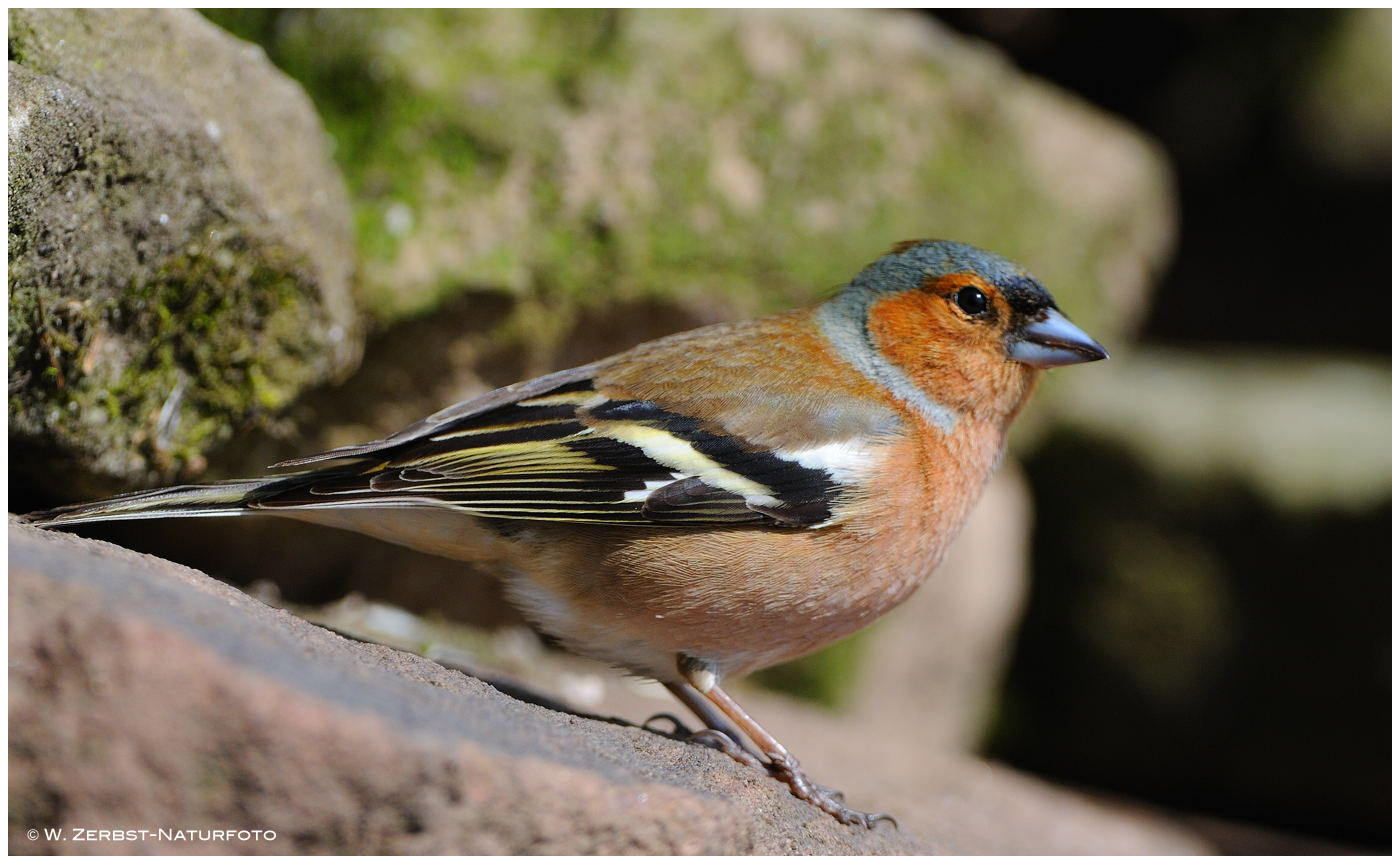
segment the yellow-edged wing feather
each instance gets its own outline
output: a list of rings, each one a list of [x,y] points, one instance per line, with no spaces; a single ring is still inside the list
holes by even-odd
[[[804,466],[645,401],[610,399],[594,390],[590,379],[575,377],[547,389],[526,385],[510,399],[496,399],[480,411],[464,411],[371,445],[328,452],[327,459],[350,459],[349,464],[307,472],[304,484],[288,484],[248,503],[258,509],[417,505],[447,506],[490,518],[642,525],[739,524],[774,526],[813,526],[829,520],[837,486],[825,471]]]

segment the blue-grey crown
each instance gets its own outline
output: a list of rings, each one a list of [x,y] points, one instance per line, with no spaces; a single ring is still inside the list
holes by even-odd
[[[1008,302],[1018,311],[1032,314],[1046,307],[1055,308],[1054,301],[1037,280],[1017,264],[996,254],[960,242],[940,240],[928,240],[902,244],[861,271],[847,286],[846,291],[866,295],[867,304],[875,296],[919,288],[927,278],[962,272],[974,272],[1001,289]]]

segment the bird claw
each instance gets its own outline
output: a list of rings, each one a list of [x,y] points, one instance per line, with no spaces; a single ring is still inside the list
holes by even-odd
[[[773,761],[767,766],[774,776],[786,783],[794,796],[815,806],[846,825],[858,825],[868,830],[873,828],[880,822],[888,822],[898,830],[898,823],[894,817],[885,813],[866,813],[846,806],[843,792],[814,784],[801,770],[797,761],[790,756],[779,757],[770,755]]]
[[[659,712],[647,718],[641,725],[641,729],[669,737],[687,739],[696,734],[676,716],[668,712]],[[652,727],[653,721],[664,720],[671,722],[673,728],[669,733]]]
[[[898,830],[899,826],[896,818],[889,814],[885,813],[860,813],[857,811],[849,811],[862,819],[856,824],[860,824],[867,829],[873,829],[875,825],[881,822],[886,822],[890,824],[894,830]]]
[[[896,818],[890,814],[884,813],[875,813],[873,814],[866,814],[868,822],[866,828],[873,828],[874,824],[882,821],[887,822],[891,825],[894,830],[899,830],[899,825]]]
[[[738,762],[759,771],[769,771],[769,766],[743,748],[728,735],[719,730],[711,729],[703,729],[690,735],[686,739],[687,743],[695,743],[718,750]]]
[[[813,783],[802,770],[797,760],[779,745],[773,749],[762,748],[769,761],[765,761],[739,744],[733,734],[714,728],[706,728],[688,735],[684,741],[716,749],[747,767],[764,772],[787,785],[793,795],[799,799],[809,803],[846,825],[857,825],[869,830],[881,822],[888,822],[898,830],[898,823],[891,815],[883,813],[866,813],[846,806],[843,792]],[[680,730],[685,727],[670,714],[657,714],[647,720],[644,728],[661,716],[669,720]]]
[[[846,806],[840,792],[833,795],[826,790],[818,791],[814,789],[812,797],[803,797],[794,790],[794,794],[814,805],[846,825],[857,825],[868,830],[874,828],[879,822],[889,822],[897,831],[899,826],[896,819],[888,813],[866,813]]]

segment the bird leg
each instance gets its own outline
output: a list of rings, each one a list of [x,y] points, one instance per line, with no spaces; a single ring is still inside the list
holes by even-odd
[[[702,668],[691,658],[682,656],[679,665],[695,695],[701,695],[730,720],[750,739],[770,761],[761,767],[786,784],[794,796],[815,806],[845,824],[873,828],[879,821],[887,821],[897,828],[897,822],[892,816],[882,813],[865,813],[845,806],[843,793],[816,785],[802,771],[798,762],[786,748],[761,726],[731,697],[718,685],[713,670]],[[692,703],[692,698],[682,697],[679,688],[666,685],[708,724],[707,716]],[[743,759],[721,745],[721,750],[742,763],[752,765],[753,756],[745,751]],[[735,740],[733,734],[725,733],[726,737]]]
[[[690,684],[669,682],[664,685],[697,716],[706,727],[697,732],[691,733],[687,730],[686,743],[696,743],[716,749],[742,764],[760,771],[766,771],[767,767],[760,758],[745,746],[742,738],[719,712],[697,691]]]
[[[732,727],[729,722],[705,697],[689,684],[664,682],[665,687],[700,719],[706,729],[714,730],[722,733],[737,744],[741,744],[743,739]]]

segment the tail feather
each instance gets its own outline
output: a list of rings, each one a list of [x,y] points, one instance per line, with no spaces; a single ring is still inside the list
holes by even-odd
[[[41,527],[59,527],[93,522],[176,517],[233,516],[250,513],[249,504],[262,498],[273,488],[284,488],[288,481],[296,478],[283,477],[248,480],[237,480],[205,485],[188,485],[124,494],[93,502],[70,505],[27,514],[22,517],[26,522]]]

